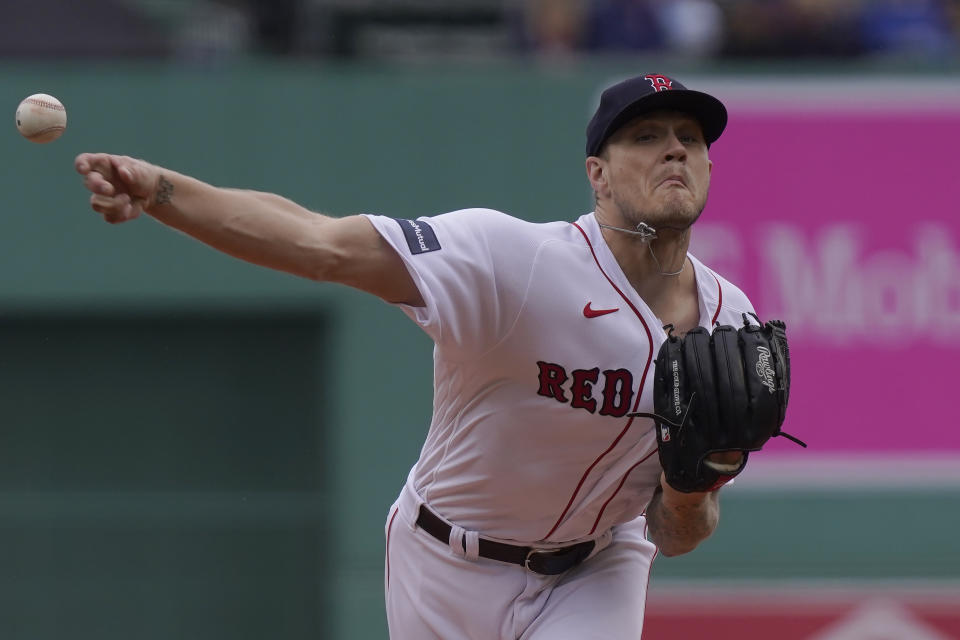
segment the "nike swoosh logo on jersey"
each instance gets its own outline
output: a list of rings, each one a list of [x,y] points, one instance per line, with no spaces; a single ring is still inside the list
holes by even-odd
[[[587,318],[594,318],[605,315],[615,312],[619,310],[619,308],[603,309],[592,309],[591,306],[592,302],[588,302],[583,309],[583,315]]]

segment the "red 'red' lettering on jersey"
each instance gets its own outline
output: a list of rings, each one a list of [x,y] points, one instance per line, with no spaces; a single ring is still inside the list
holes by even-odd
[[[628,369],[604,370],[604,380],[603,393],[604,401],[599,414],[622,418],[629,410],[633,394],[633,384],[632,375]]]
[[[568,376],[565,370],[562,366],[557,364],[538,361],[539,371],[539,387],[538,394],[544,396],[554,398],[561,402],[566,403],[567,399],[561,386],[567,381]]]
[[[672,89],[673,80],[665,76],[657,74],[650,74],[643,77],[652,83],[651,84],[654,90],[658,92]]]
[[[538,395],[554,399],[575,408],[585,409],[591,413],[596,413],[598,401],[594,396],[594,385],[601,381],[599,368],[585,369],[576,369],[569,373],[562,365],[542,361],[538,361],[539,373],[539,382]],[[630,404],[634,393],[632,373],[626,369],[604,370],[600,395],[603,399],[599,412],[601,416],[622,417],[630,410]],[[568,401],[567,390],[563,386],[570,380],[569,391],[571,397]]]
[[[572,400],[571,401],[571,406],[577,408],[583,408],[594,414],[596,410],[596,401],[592,396],[593,385],[599,378],[599,368],[595,368],[588,370],[578,369],[573,372],[573,381],[571,387]]]

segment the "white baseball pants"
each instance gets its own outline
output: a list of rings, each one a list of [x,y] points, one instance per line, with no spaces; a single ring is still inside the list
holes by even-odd
[[[458,536],[466,536],[468,549],[474,533],[455,527],[448,546],[416,526],[415,522],[422,499],[407,485],[388,513],[385,573],[386,608],[391,640],[623,640],[640,638],[650,569],[657,548],[645,538],[645,519],[641,517],[600,536],[593,554],[579,565],[559,576],[542,576],[517,565],[482,558],[468,559]]]

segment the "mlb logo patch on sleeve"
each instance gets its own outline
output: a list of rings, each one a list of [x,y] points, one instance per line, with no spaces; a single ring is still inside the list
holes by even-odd
[[[394,219],[400,226],[404,234],[410,250],[412,254],[420,254],[428,252],[440,250],[441,247],[434,231],[430,225],[426,222],[406,219]]]

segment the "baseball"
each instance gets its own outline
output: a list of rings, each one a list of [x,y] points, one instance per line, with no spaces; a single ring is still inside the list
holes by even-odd
[[[34,94],[24,99],[19,105],[16,112],[16,124],[19,131],[26,139],[36,143],[46,143],[54,141],[61,136],[66,127],[67,117],[65,107],[57,98],[46,94]]]

